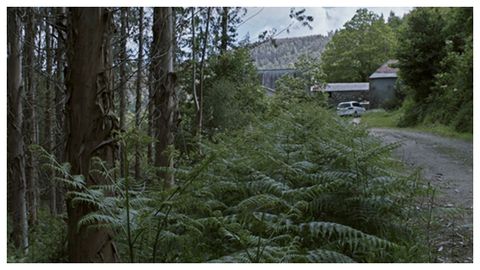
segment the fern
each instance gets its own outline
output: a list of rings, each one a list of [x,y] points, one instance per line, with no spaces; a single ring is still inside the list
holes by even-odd
[[[262,194],[260,195],[255,195],[251,197],[247,198],[239,203],[235,208],[236,211],[243,212],[251,212],[258,211],[264,209],[277,209],[275,210],[289,209],[290,207],[288,203],[284,200],[273,195],[269,194]]]
[[[282,262],[295,263],[333,263],[331,262],[340,263],[354,263],[355,261],[351,258],[340,253],[332,251],[320,249],[315,250],[311,250],[301,254],[289,254],[282,259]]]
[[[249,128],[215,135],[215,143],[205,141],[202,150],[205,158],[192,165],[190,160],[180,161],[174,171],[178,185],[176,189],[164,191],[158,184],[146,185],[140,181],[115,177],[117,168],[108,168],[99,160],[92,160],[93,174],[109,179],[108,184],[86,187],[83,176],[71,176],[68,164],[51,164],[64,176],[61,180],[73,190],[68,194],[75,204],[81,203],[93,206],[97,210],[81,218],[80,226],[107,226],[121,232],[131,231],[132,239],[125,241],[125,233],[119,234],[120,248],[126,250],[128,244],[137,248],[136,255],[137,261],[182,262],[338,262],[345,263],[360,262],[409,261],[412,255],[395,258],[416,244],[417,236],[411,220],[418,212],[415,205],[417,197],[427,194],[419,181],[419,172],[408,174],[396,170],[388,153],[398,145],[381,145],[377,140],[369,138],[367,133],[362,127],[354,127],[329,115],[325,110],[307,105],[288,109],[278,108],[268,113],[266,120],[253,123]],[[166,169],[148,167],[150,174]],[[129,223],[125,216],[129,207]],[[128,206],[125,199],[128,193],[129,199]]]
[[[339,239],[343,242],[348,244],[355,248],[360,245],[364,247],[385,248],[395,246],[395,244],[383,239],[376,237],[372,235],[366,234],[360,231],[350,227],[336,223],[328,222],[311,222],[307,223],[302,223],[299,227],[302,232],[306,233],[312,237],[317,237],[320,235],[327,239],[331,239],[333,237]]]

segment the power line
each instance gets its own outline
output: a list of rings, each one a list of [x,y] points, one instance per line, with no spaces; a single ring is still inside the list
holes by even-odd
[[[264,10],[264,7],[261,8],[261,9],[251,16],[246,19],[236,27],[239,27],[250,20],[251,19],[258,15],[258,14]]]

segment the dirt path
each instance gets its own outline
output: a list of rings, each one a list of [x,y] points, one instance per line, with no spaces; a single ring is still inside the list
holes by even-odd
[[[473,188],[473,143],[437,136],[432,134],[391,129],[373,128],[369,130],[371,135],[378,137],[386,143],[401,142],[401,146],[393,153],[408,166],[422,168],[423,177],[440,191],[436,200],[436,205],[442,207],[452,207],[462,209],[462,215],[453,217],[447,216],[439,218],[440,226],[440,233],[433,243],[437,248],[436,261],[443,262],[472,262],[472,246],[473,240],[472,236]]]

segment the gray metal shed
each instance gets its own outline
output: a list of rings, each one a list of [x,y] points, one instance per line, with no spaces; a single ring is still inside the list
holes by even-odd
[[[397,73],[399,69],[394,66],[399,61],[395,60],[389,60],[376,70],[369,78],[370,84],[369,99],[371,108],[376,108],[381,107],[387,102],[395,98],[395,84],[398,77]]]
[[[329,83],[322,86],[314,86],[311,88],[311,92],[323,92],[328,94],[329,98],[329,102],[331,105],[335,105],[341,102],[350,101],[363,101],[368,99],[369,87],[369,82],[356,82],[354,83]]]

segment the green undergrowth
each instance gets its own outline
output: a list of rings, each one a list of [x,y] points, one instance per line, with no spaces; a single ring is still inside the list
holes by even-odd
[[[66,262],[66,224],[64,220],[65,216],[52,216],[45,207],[40,207],[38,213],[38,219],[36,223],[31,225],[29,229],[29,244],[27,255],[14,249],[12,241],[8,241],[7,246],[7,262],[33,263],[60,262]],[[9,217],[7,227],[11,228],[10,219]],[[11,232],[9,229],[7,232],[10,237]]]
[[[352,125],[347,121],[334,116],[316,103],[303,100],[300,104],[273,103],[269,111],[243,128],[214,136],[202,145],[202,159],[180,161],[174,171],[177,185],[172,189],[164,191],[160,181],[155,180],[155,171],[167,169],[150,168],[147,181],[118,177],[118,168],[109,169],[98,159],[92,160],[92,170],[111,180],[111,184],[86,187],[83,176],[71,175],[69,164],[57,164],[47,153],[43,152],[59,175],[66,176],[60,181],[77,191],[67,193],[75,204],[89,204],[99,210],[83,217],[78,225],[94,228],[109,228],[116,233],[116,244],[123,262],[320,262],[339,263],[364,262],[431,262],[429,242],[425,235],[425,222],[430,221],[429,212],[422,199],[429,194],[429,189],[420,178],[418,171],[406,172],[390,155],[396,144],[383,145],[375,138],[369,136],[365,127]]]
[[[362,115],[362,122],[369,128],[373,127],[382,128],[393,128],[405,130],[410,131],[417,131],[430,133],[441,136],[459,139],[467,141],[473,141],[473,134],[468,132],[458,132],[452,127],[441,124],[435,123],[421,123],[411,127],[399,127],[398,124],[402,116],[401,110],[393,111],[376,110],[374,111],[369,111]]]
[[[420,235],[416,218],[424,213],[413,202],[426,191],[417,172],[408,175],[398,170],[399,166],[390,157],[390,152],[396,145],[383,146],[374,138],[370,138],[363,127],[355,127],[312,104],[304,104],[287,109],[279,107],[272,110],[265,118],[239,131],[218,135],[202,147],[206,159],[194,166],[187,166],[177,169],[178,188],[168,192],[148,192],[149,202],[142,207],[143,216],[139,215],[134,221],[142,239],[139,243],[136,261],[151,261],[154,253],[156,262],[393,262],[428,261],[424,239]]]

